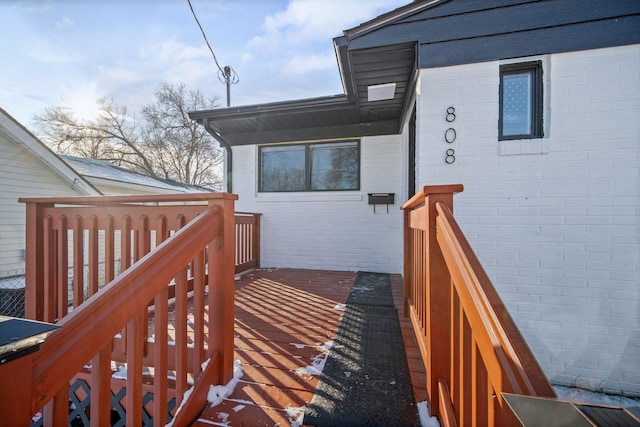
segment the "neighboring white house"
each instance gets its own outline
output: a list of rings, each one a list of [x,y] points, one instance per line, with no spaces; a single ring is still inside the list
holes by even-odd
[[[4,277],[24,274],[25,226],[25,205],[17,201],[21,197],[60,197],[101,195],[100,191],[68,165],[4,110],[0,109],[0,278]]]
[[[415,1],[345,32],[333,40],[345,91],[344,95],[195,112],[190,114],[226,147],[238,209],[262,212],[262,266],[402,272],[402,217],[399,206],[422,185],[463,183],[465,191],[455,197],[456,217],[551,382],[640,397],[640,2],[631,0],[497,1]],[[396,193],[393,206],[369,204],[369,193]]]

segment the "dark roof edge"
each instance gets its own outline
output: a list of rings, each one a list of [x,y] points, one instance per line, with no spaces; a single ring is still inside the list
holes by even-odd
[[[344,31],[344,35],[349,39],[357,38],[365,35],[379,28],[390,24],[414,14],[443,3],[450,1],[451,0],[433,0],[425,2],[419,2],[415,1],[407,5],[403,6],[381,15],[369,21],[367,21],[353,28]]]
[[[206,118],[216,117],[217,118],[232,117],[237,118],[244,115],[249,116],[253,116],[257,113],[272,114],[282,114],[292,110],[301,111],[308,109],[318,110],[323,108],[330,109],[338,107],[347,107],[353,105],[345,94],[329,96],[277,102],[215,109],[191,111],[188,114],[192,120],[201,121]]]

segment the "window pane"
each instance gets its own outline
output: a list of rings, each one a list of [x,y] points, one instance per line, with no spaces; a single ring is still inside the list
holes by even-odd
[[[509,74],[503,75],[503,99],[502,105],[503,111],[502,134],[506,136],[511,135],[528,135],[532,133],[532,102],[531,98],[532,94],[532,75],[529,71],[525,73]]]
[[[261,187],[261,191],[305,191],[305,147],[300,145],[290,145],[292,146],[264,147],[261,150],[261,174],[260,179]]]
[[[359,188],[358,177],[358,166],[359,162],[358,153],[358,142],[351,142],[347,143],[323,144],[315,144],[310,146],[311,190],[356,190]]]

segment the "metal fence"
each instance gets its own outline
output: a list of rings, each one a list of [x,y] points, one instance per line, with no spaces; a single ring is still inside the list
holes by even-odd
[[[0,315],[24,318],[25,306],[25,275],[20,275],[18,276],[13,276],[0,278]]]

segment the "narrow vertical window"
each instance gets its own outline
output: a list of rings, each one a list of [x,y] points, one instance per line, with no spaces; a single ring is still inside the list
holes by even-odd
[[[542,71],[541,63],[537,61],[518,64],[512,64],[501,66],[500,71],[500,101],[499,140],[535,138],[541,138],[543,134],[542,122],[543,102]]]

